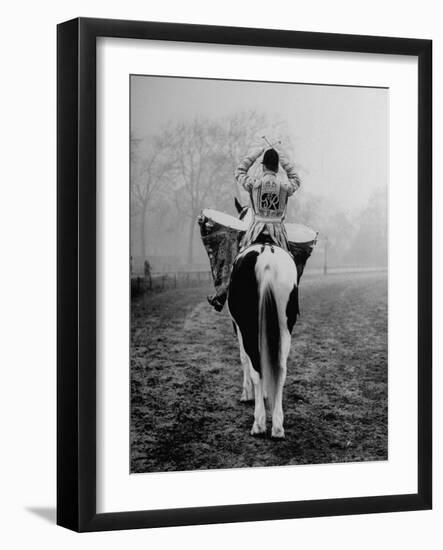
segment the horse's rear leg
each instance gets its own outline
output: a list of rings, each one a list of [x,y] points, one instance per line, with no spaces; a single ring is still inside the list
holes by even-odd
[[[250,402],[254,400],[254,388],[250,373],[250,361],[244,349],[241,333],[237,326],[237,331],[239,347],[240,351],[240,358],[242,366],[243,374],[243,386],[240,401],[245,402]]]
[[[272,413],[272,426],[271,437],[277,439],[283,439],[285,435],[283,424],[284,418],[282,403],[283,388],[286,376],[286,366],[280,368],[280,374],[276,390],[274,407]]]
[[[287,363],[287,358],[289,354],[291,339],[289,332],[285,330],[286,331],[282,331],[281,340],[281,351],[280,370],[275,394],[274,405],[272,412],[272,426],[271,437],[277,439],[283,439],[285,436],[283,425],[284,417],[282,405],[283,393],[283,389],[286,377]]]
[[[254,421],[253,426],[251,430],[251,435],[257,436],[266,433],[266,411],[264,402],[263,387],[263,381],[259,374],[255,371],[251,364],[250,371],[250,375],[252,379],[254,387],[255,400]]]

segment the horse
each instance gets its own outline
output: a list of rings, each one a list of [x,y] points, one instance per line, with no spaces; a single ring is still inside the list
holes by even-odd
[[[243,388],[241,401],[255,401],[254,420],[250,435],[259,436],[266,434],[266,417],[265,398],[268,404],[272,420],[271,438],[276,439],[283,439],[285,435],[283,424],[284,418],[282,400],[292,333],[298,314],[298,276],[293,257],[286,250],[267,241],[265,237],[241,251],[236,258],[232,269],[228,293],[228,308],[238,339],[240,350],[240,358],[243,370]],[[245,219],[250,213],[249,207],[242,207],[236,199],[235,203],[241,219]]]

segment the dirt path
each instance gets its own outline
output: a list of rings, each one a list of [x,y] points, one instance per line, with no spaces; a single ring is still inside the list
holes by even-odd
[[[207,288],[195,288],[165,292],[134,303],[132,311],[131,391],[131,472],[139,472],[373,460],[385,460],[387,456],[387,288],[386,274],[368,274],[307,277],[302,281],[301,296],[302,315],[295,328],[289,360],[284,402],[286,440],[279,442],[249,436],[254,406],[239,402],[242,378],[236,341],[228,313],[216,314],[206,303]]]

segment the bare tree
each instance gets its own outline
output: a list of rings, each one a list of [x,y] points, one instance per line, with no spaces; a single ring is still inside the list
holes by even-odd
[[[286,150],[292,148],[292,144],[287,130],[285,121],[276,118],[271,120],[265,115],[254,110],[248,110],[239,112],[224,119],[222,122],[223,129],[225,134],[224,138],[225,142],[224,149],[228,163],[233,174],[236,167],[244,155],[251,149],[266,144],[261,137],[265,135],[269,138],[279,140],[283,142]],[[235,195],[239,198],[240,190],[232,176],[233,190]]]
[[[251,110],[235,114],[226,118],[223,122],[225,138],[224,148],[228,162],[233,175],[235,169],[239,162],[248,150],[255,145],[260,145],[263,143],[260,136],[264,135],[266,126],[266,116]],[[234,188],[234,195],[239,196],[239,190],[233,177],[232,180]]]
[[[172,180],[176,209],[189,220],[187,262],[192,264],[193,256],[194,235],[196,226],[196,219],[201,209],[218,203],[227,195],[230,184],[230,177],[224,149],[224,140],[223,131],[219,122],[202,119],[195,119],[189,123],[179,123],[170,133],[168,139],[171,146],[172,154],[171,160],[174,167],[174,175]]]
[[[134,222],[138,222],[137,231],[139,235],[141,255],[144,259],[146,252],[147,215],[153,204],[158,214],[160,201],[164,204],[173,205],[178,215],[173,222],[176,226],[186,224],[186,260],[189,265],[193,262],[196,231],[196,219],[202,208],[214,208],[230,211],[233,207],[233,195],[239,197],[239,189],[234,177],[234,170],[243,156],[251,147],[264,143],[260,136],[266,135],[289,142],[283,121],[269,120],[262,114],[252,111],[245,111],[220,119],[210,119],[199,118],[168,125],[157,137],[141,139],[131,136],[131,212]],[[156,233],[162,235],[172,220],[169,216],[169,220],[161,218],[157,222],[155,227]],[[181,241],[181,234],[176,237]]]
[[[167,134],[163,133],[162,135],[151,138],[146,138],[142,139],[131,136],[131,217],[138,218],[139,222],[140,248],[140,255],[143,260],[146,256],[146,221],[147,213],[152,203],[153,199],[158,192],[162,184],[167,181],[167,177],[172,171],[173,167],[170,161],[170,156],[169,145],[167,141]]]
[[[366,205],[360,212],[356,220],[356,231],[353,237],[353,241],[348,252],[347,259],[359,265],[380,266],[386,267],[388,260],[388,256],[387,245],[388,241],[387,206],[387,194],[385,189],[381,188],[376,188],[371,194]]]

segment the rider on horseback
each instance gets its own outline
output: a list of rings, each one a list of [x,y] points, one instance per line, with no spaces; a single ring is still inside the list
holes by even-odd
[[[252,222],[241,243],[242,249],[257,241],[261,238],[289,251],[288,239],[283,222],[285,217],[288,198],[300,187],[300,179],[294,166],[282,152],[278,153],[275,148],[268,149],[264,154],[262,162],[263,172],[260,178],[255,179],[248,175],[249,169],[265,150],[261,148],[246,156],[235,171],[236,181],[249,193],[254,216]],[[278,177],[279,161],[287,175],[288,182]]]
[[[240,241],[240,251],[253,243],[260,242],[274,244],[290,252],[287,234],[283,222],[286,212],[287,200],[300,186],[300,179],[294,166],[280,150],[280,155],[275,148],[272,146],[265,151],[265,147],[261,147],[245,157],[235,171],[235,177],[237,181],[250,195],[253,217],[252,222]],[[230,274],[225,270],[224,275],[216,283],[216,295],[207,298],[209,302],[217,311],[221,311],[226,300]],[[263,171],[259,178],[252,178],[247,172],[264,151],[264,155],[262,161]],[[287,182],[278,176],[279,162],[287,174]]]

